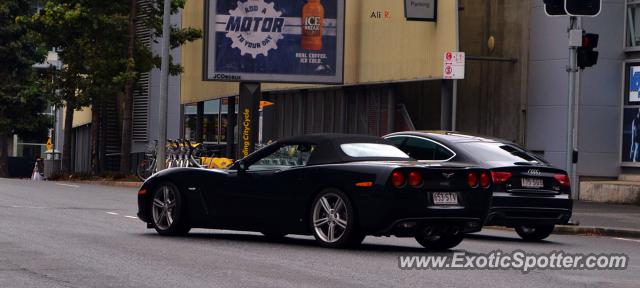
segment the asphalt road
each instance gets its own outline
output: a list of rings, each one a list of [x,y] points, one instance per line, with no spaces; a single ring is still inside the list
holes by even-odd
[[[258,234],[213,230],[193,230],[189,236],[180,238],[161,237],[136,218],[136,189],[95,186],[81,184],[0,179],[0,287],[588,287],[637,287],[640,282],[640,240],[575,236],[553,236],[543,243],[528,243],[520,241],[514,233],[486,230],[467,239],[453,250],[485,253],[496,250],[508,251],[521,250],[533,253],[547,253],[557,250],[573,253],[624,253],[630,256],[630,266],[624,271],[535,271],[525,274],[519,271],[404,270],[398,269],[398,255],[434,255],[423,250],[412,238],[382,238],[368,237],[360,248],[351,250],[333,250],[317,247],[310,237],[287,237],[284,241],[270,242]],[[454,252],[440,253],[446,255]]]

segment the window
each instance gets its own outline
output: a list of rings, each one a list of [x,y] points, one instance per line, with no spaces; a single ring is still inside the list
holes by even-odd
[[[448,160],[454,156],[454,153],[435,142],[429,140],[417,138],[411,138],[407,139],[406,143],[402,147],[403,151],[413,158],[419,160],[430,160],[443,161]]]
[[[385,139],[393,142],[394,146],[399,147],[400,147],[403,142],[404,142],[406,138],[404,137],[393,137]]]
[[[281,147],[273,153],[261,159],[249,167],[248,171],[276,170],[280,170],[298,167],[306,166],[315,148],[313,145],[286,145]]]
[[[531,153],[516,146],[507,144],[499,143],[467,142],[469,143],[461,143],[460,147],[465,150],[471,155],[480,161],[488,163],[501,163],[506,162],[511,163],[524,162],[522,163],[535,162],[545,162],[538,157]]]
[[[640,0],[627,0],[625,18],[626,16],[625,39],[625,47],[630,48],[636,48],[640,49]]]
[[[403,158],[408,159],[410,157],[396,147],[391,145],[386,144],[368,143],[350,143],[348,144],[341,144],[340,146],[343,152],[348,156],[356,158],[364,157],[397,158]]]

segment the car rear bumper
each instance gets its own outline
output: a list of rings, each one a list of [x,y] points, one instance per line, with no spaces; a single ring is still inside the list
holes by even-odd
[[[568,194],[564,194],[549,196],[524,196],[501,192],[496,192],[493,196],[493,202],[488,215],[485,225],[498,225],[511,227],[519,225],[546,225],[567,224],[572,214],[573,201]]]
[[[360,211],[360,223],[368,235],[408,237],[414,236],[419,229],[426,228],[445,230],[453,229],[457,232],[468,233],[480,231],[486,218],[490,204],[490,192],[484,188],[470,191],[458,192],[459,198],[459,204],[450,206],[433,204],[431,193],[423,191],[411,193],[395,193],[385,201],[375,201],[383,206],[376,209]],[[374,207],[368,205],[364,207]]]

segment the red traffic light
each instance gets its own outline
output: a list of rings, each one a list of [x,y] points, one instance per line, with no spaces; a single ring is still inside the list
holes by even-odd
[[[597,34],[591,33],[587,33],[583,35],[582,40],[582,46],[583,48],[592,49],[597,47],[598,45],[599,39],[599,35]]]

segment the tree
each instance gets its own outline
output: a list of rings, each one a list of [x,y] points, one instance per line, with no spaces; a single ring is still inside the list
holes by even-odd
[[[73,111],[92,104],[92,172],[98,172],[101,160],[98,156],[100,127],[102,105],[106,101],[117,99],[119,113],[118,118],[122,120],[121,171],[128,173],[130,168],[129,157],[131,146],[133,91],[140,74],[160,65],[160,57],[135,37],[136,25],[141,24],[159,36],[161,30],[162,0],[111,0],[106,6],[103,0],[48,0],[43,10],[30,19],[30,26],[48,46],[58,48],[60,58],[64,66],[57,79],[62,92],[57,100],[66,105],[65,124],[65,135],[63,151],[63,171],[70,172],[70,148]],[[171,40],[173,48],[202,37],[199,29],[172,27],[172,28]],[[145,6],[143,22],[137,23],[138,8],[142,2],[150,4]],[[177,13],[184,5],[184,0],[173,0],[172,13]],[[181,73],[181,66],[172,64],[171,74]]]
[[[42,115],[47,103],[43,91],[39,88],[32,65],[45,59],[43,51],[39,48],[38,43],[24,24],[16,20],[22,16],[29,15],[33,12],[31,2],[27,0],[3,0],[0,4],[0,64],[0,98],[0,177],[8,177],[8,139],[12,134],[25,135],[36,130],[42,129],[42,124],[46,123],[46,117]]]
[[[64,139],[62,168],[64,172],[71,172],[71,146],[74,111],[93,104],[98,106],[104,98],[113,97],[121,93],[122,82],[117,76],[126,69],[126,62],[120,58],[127,44],[122,44],[118,37],[126,34],[126,0],[111,1],[107,6],[104,1],[94,0],[49,0],[41,11],[29,19],[30,28],[37,32],[39,36],[47,46],[56,48],[60,51],[59,56],[64,65],[56,78],[60,89],[59,97],[55,99],[56,104],[64,104],[66,108],[65,116]],[[92,134],[98,127],[97,122],[92,128]],[[93,137],[94,144],[98,137]]]

